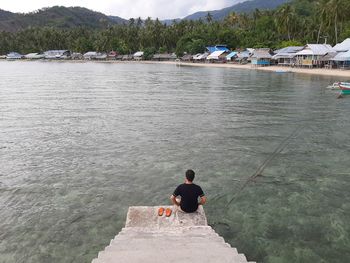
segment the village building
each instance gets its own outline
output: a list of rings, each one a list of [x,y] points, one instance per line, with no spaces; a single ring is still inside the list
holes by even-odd
[[[84,58],[82,54],[77,52],[75,52],[71,54],[71,59],[74,60],[82,60]]]
[[[251,55],[254,51],[255,50],[248,51],[250,50],[244,50],[246,51],[242,51],[238,52],[236,58],[235,57],[234,62],[241,64],[247,64],[248,62],[248,60]]]
[[[226,56],[230,53],[229,51],[221,50],[219,51],[215,51],[209,55],[208,55],[206,59],[208,59],[206,60],[213,63],[218,62],[222,62],[222,63],[226,62]]]
[[[237,59],[238,52],[234,51],[230,52],[226,57],[226,61],[232,62],[235,61],[236,57]]]
[[[139,51],[135,53],[134,52],[133,59],[138,61],[143,60],[144,56],[144,52],[143,51]]]
[[[193,62],[205,62],[205,61],[209,54],[208,53],[204,53],[202,54],[203,53],[199,53],[193,56]]]
[[[107,56],[107,60],[116,60],[116,58],[118,54],[116,51],[112,51],[108,52]]]
[[[189,54],[186,54],[184,55],[180,58],[182,62],[183,61],[189,62],[193,61],[193,55]]]
[[[83,55],[84,59],[91,60],[105,60],[107,58],[107,54],[103,52],[100,52],[91,51],[87,52]]]
[[[24,56],[21,54],[17,52],[11,52],[6,55],[6,59],[13,60],[18,59],[22,59]]]
[[[49,50],[44,52],[45,59],[66,59],[70,58],[71,54],[72,53],[68,50]]]
[[[124,55],[118,54],[115,59],[118,60],[122,60],[123,56]]]
[[[346,38],[342,43],[339,43],[332,48],[338,53],[332,58],[333,65],[338,68],[346,69],[350,69],[350,38]]]
[[[286,47],[275,51],[276,54],[273,57],[272,55],[272,59],[276,61],[276,63],[280,66],[294,66],[296,62],[295,56],[296,58],[296,53],[300,51],[305,47],[301,46],[289,46],[291,47]]]
[[[175,53],[170,54],[168,53],[164,53],[162,54],[154,54],[152,58],[152,60],[159,61],[174,61],[178,58],[177,57]]]
[[[336,55],[336,51],[328,44],[306,44],[302,50],[296,53],[296,61],[295,59],[296,66],[303,67],[307,67],[311,68],[316,67],[323,67]]]
[[[258,67],[265,66],[269,66],[271,65],[272,53],[271,49],[267,48],[258,48],[260,49],[255,49],[253,53],[249,59],[251,62],[252,66]]]
[[[41,53],[29,53],[25,55],[24,58],[26,59],[30,59],[32,60],[37,59],[41,59],[45,58],[45,55]]]

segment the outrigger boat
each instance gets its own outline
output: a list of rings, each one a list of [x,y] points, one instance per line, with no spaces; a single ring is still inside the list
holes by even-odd
[[[341,85],[346,85],[344,86],[350,85],[350,83],[348,82],[335,82],[331,85],[327,86],[328,89],[337,90],[341,89],[340,86]]]
[[[350,95],[350,83],[343,82],[340,84],[339,85],[341,91],[341,95]]]

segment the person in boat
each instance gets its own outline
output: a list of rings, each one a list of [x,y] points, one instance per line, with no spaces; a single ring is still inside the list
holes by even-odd
[[[171,195],[171,200],[173,204],[180,207],[183,212],[190,213],[197,211],[199,205],[204,205],[206,202],[206,197],[202,189],[199,185],[194,184],[193,181],[195,177],[195,172],[192,170],[187,170],[185,174],[185,183],[179,185],[175,190],[172,196]],[[177,200],[177,197],[181,197],[180,201]]]

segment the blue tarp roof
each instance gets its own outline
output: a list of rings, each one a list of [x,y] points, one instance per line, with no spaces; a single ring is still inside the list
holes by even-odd
[[[210,52],[208,53],[212,53],[216,51],[224,51],[229,52],[229,50],[226,45],[218,45],[214,46],[209,46],[205,48]]]
[[[227,58],[231,58],[237,55],[237,52],[232,52],[225,57]]]

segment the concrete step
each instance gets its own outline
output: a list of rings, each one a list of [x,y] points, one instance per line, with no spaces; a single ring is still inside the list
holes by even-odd
[[[98,257],[91,262],[94,263],[161,263],[165,262],[170,263],[176,263],[180,262],[189,263],[247,263],[247,259],[243,254],[239,254],[236,248],[232,248],[230,244],[226,243],[224,239],[215,232],[207,223],[204,211],[201,206],[197,213],[187,214],[177,211],[175,211],[170,218],[162,217],[158,217],[157,212],[158,207],[133,207],[129,209],[126,225],[104,250],[98,253]]]
[[[212,249],[207,247],[205,251],[201,250],[187,250],[184,248],[183,250],[165,249],[167,250],[154,248],[153,252],[149,250],[137,251],[130,250],[126,251],[116,251],[100,252],[98,258],[100,260],[95,263],[165,263],[163,262],[173,263],[183,262],[188,263],[247,263],[246,257],[242,254],[237,254],[233,255],[225,249]],[[207,253],[209,249],[212,253]]]

